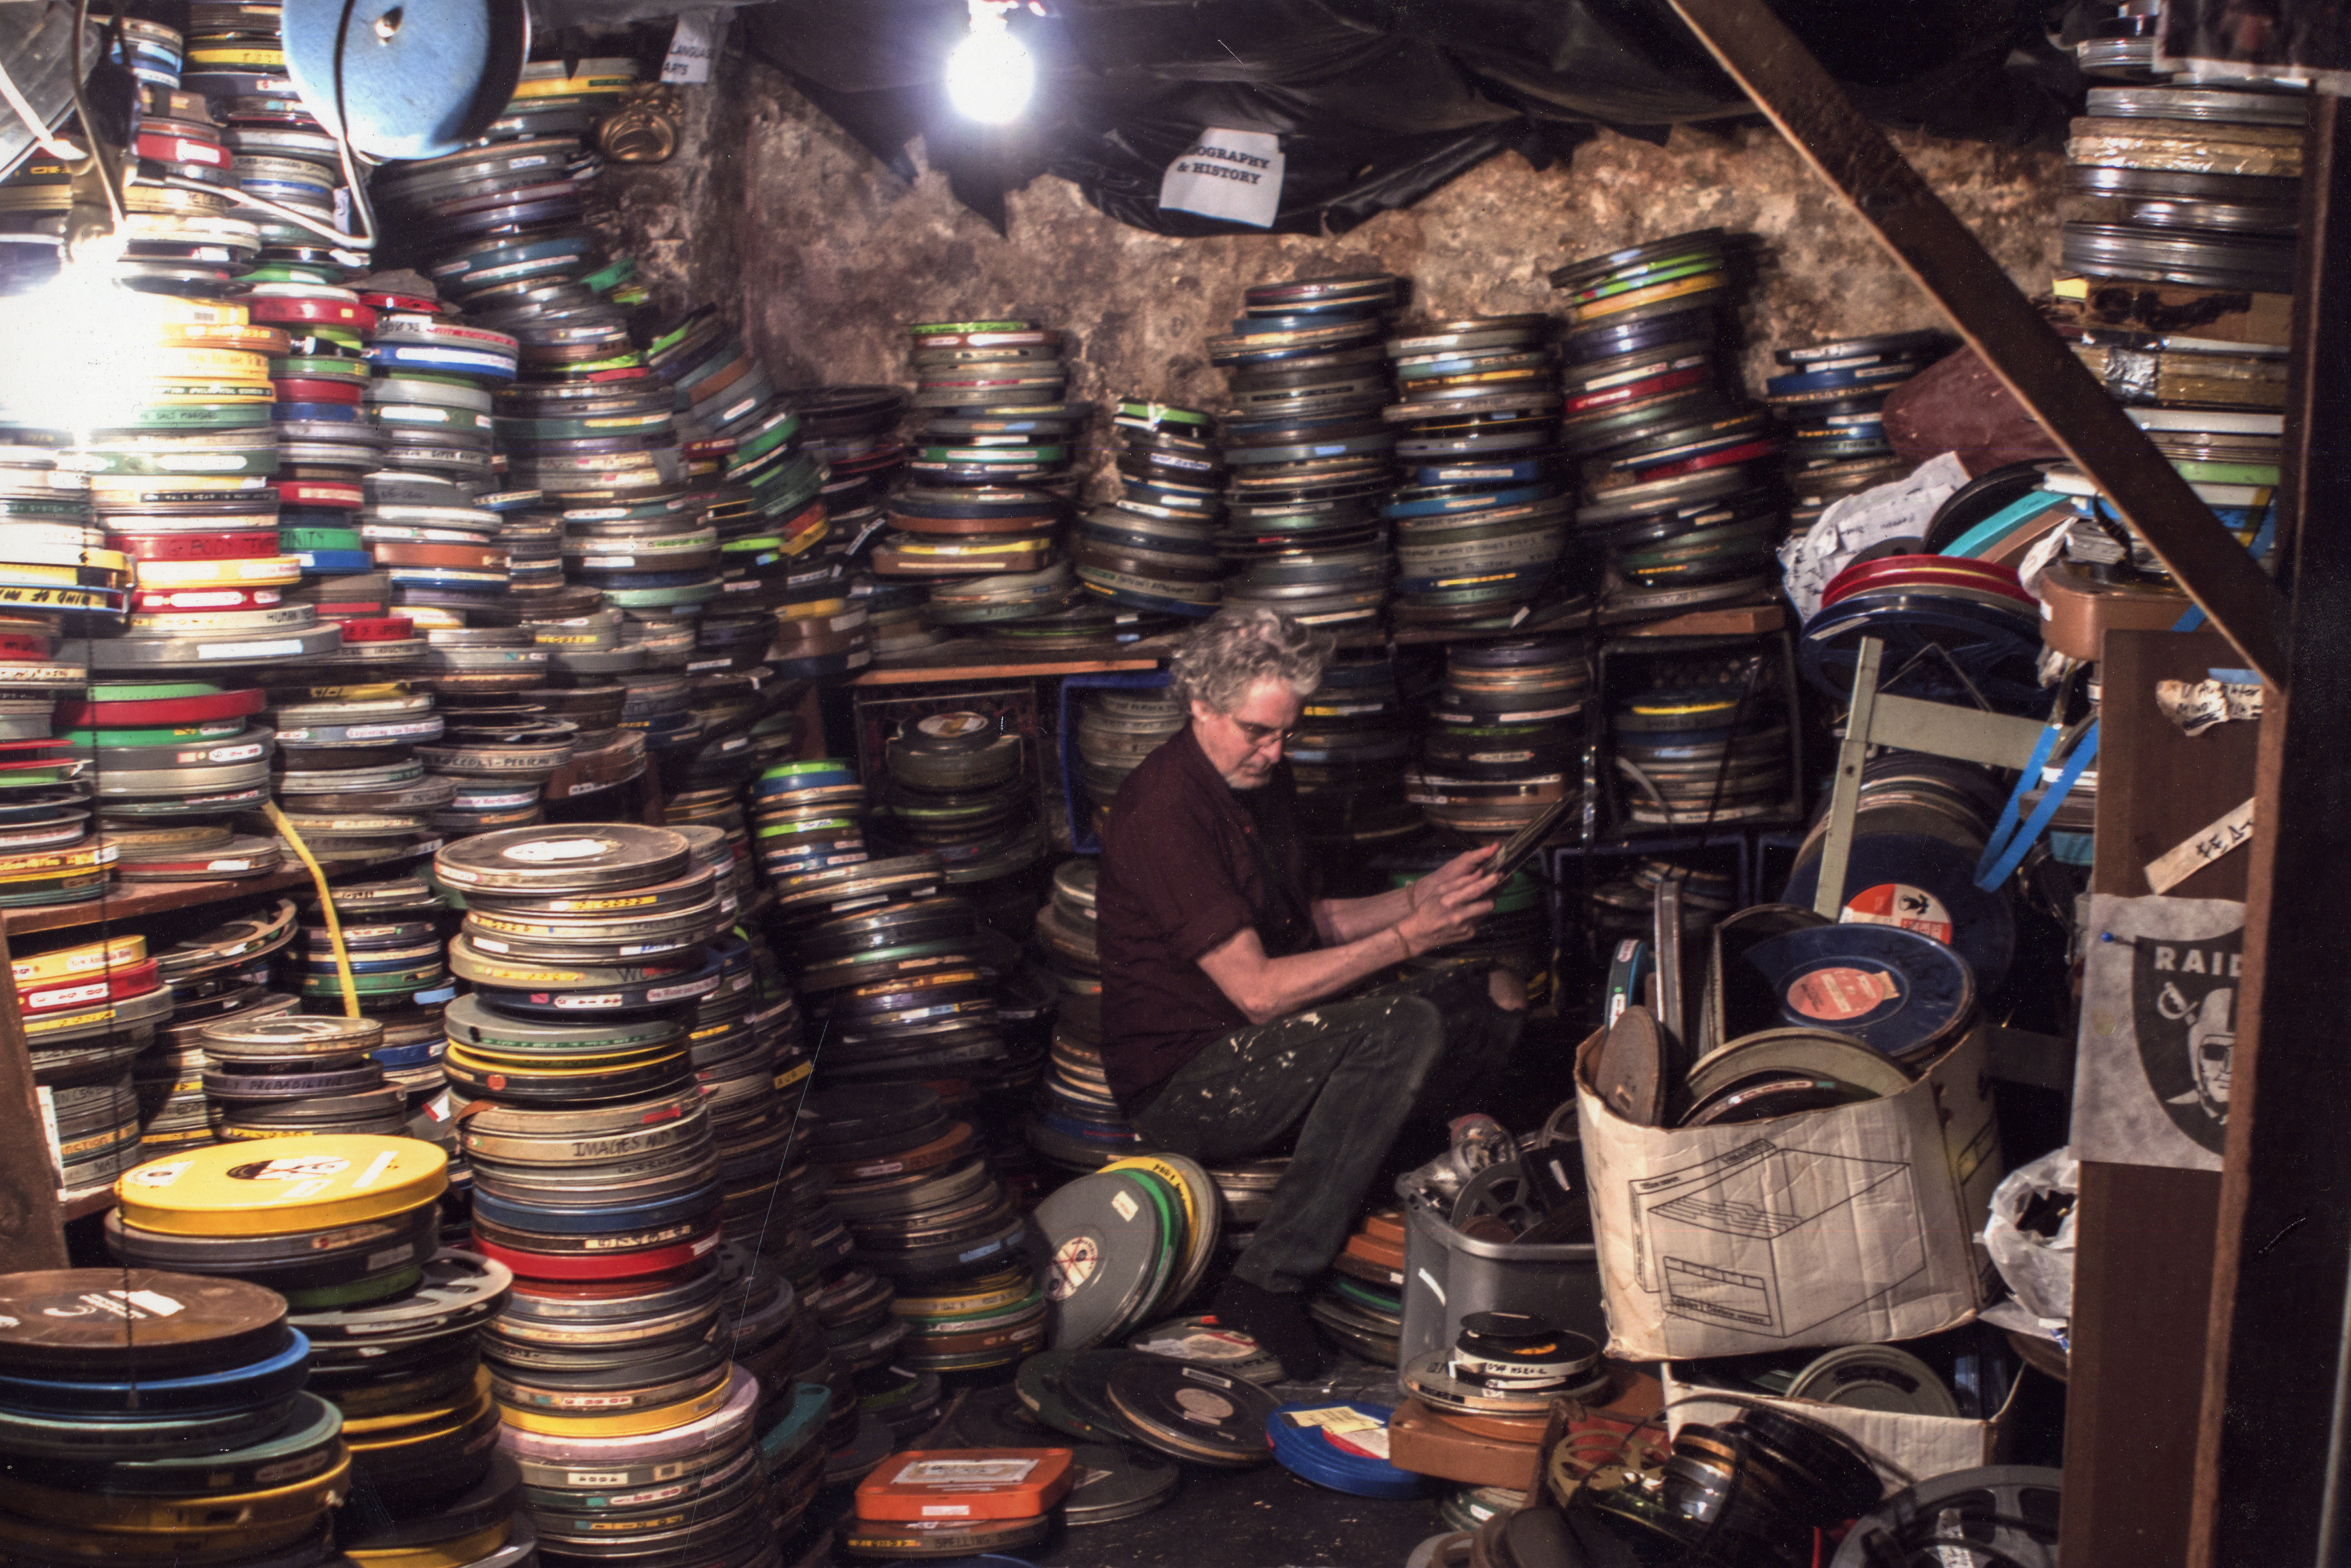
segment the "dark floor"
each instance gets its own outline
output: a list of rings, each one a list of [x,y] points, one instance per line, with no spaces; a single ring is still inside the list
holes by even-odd
[[[1357,1498],[1310,1484],[1274,1464],[1240,1471],[1217,1471],[1187,1464],[1173,1501],[1134,1519],[1060,1531],[1046,1544],[1010,1554],[1045,1568],[1399,1568],[1416,1543],[1444,1530],[1435,1504],[1448,1484],[1433,1481],[1427,1501],[1396,1501]],[[1352,1361],[1312,1384],[1280,1384],[1271,1391],[1284,1403],[1341,1398],[1392,1407],[1396,1398],[1395,1369]],[[953,1414],[942,1422],[942,1437],[956,1430]]]

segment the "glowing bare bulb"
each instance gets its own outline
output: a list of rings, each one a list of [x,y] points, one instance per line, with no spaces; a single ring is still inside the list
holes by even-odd
[[[1028,49],[1010,32],[1003,14],[985,0],[972,0],[970,33],[949,52],[946,68],[946,86],[950,103],[964,117],[984,124],[1001,125],[1017,119],[1027,107],[1035,87],[1035,64]]]
[[[104,265],[68,264],[52,282],[25,295],[0,301],[0,339],[10,346],[0,360],[0,404],[11,421],[69,433],[85,441],[92,431],[123,427],[139,405],[152,400],[160,358],[154,350],[162,318],[155,299],[120,287]]]

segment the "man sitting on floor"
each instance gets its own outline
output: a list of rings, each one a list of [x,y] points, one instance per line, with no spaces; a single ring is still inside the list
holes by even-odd
[[[1112,1089],[1148,1145],[1215,1164],[1254,1158],[1295,1135],[1293,1157],[1262,1222],[1212,1304],[1219,1321],[1257,1339],[1294,1378],[1315,1376],[1322,1359],[1300,1293],[1337,1254],[1396,1137],[1415,1113],[1442,1110],[1501,1064],[1523,1023],[1524,986],[1508,971],[1444,976],[1327,1004],[1370,977],[1468,938],[1492,906],[1491,846],[1461,855],[1412,885],[1368,898],[1317,898],[1292,815],[1294,788],[1281,753],[1328,659],[1329,640],[1270,609],[1231,607],[1203,623],[1172,663],[1174,689],[1189,705],[1191,724],[1155,751],[1126,780],[1113,805],[1097,890],[1098,945],[1103,974],[1104,1063]]]

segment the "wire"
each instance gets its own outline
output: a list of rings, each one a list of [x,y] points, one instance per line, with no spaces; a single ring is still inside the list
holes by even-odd
[[[166,176],[162,183],[167,187],[222,196],[233,203],[262,210],[284,221],[298,224],[317,234],[333,240],[340,246],[359,250],[371,249],[375,243],[373,236],[355,236],[321,223],[296,210],[239,190],[209,184],[182,176]]]
[[[361,1016],[349,952],[325,873],[291,822],[274,800],[264,802],[264,811],[305,866],[318,892],[346,1009],[346,1015],[354,1018]]]

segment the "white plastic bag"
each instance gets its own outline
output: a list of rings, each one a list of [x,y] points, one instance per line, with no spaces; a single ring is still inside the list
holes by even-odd
[[[2054,1239],[2021,1228],[2018,1218],[2039,1196],[2053,1193],[2078,1196],[2078,1165],[2069,1147],[2061,1147],[2011,1171],[1994,1190],[1983,1240],[2001,1274],[2025,1311],[2044,1322],[2064,1323],[2070,1320],[2077,1215],[2072,1209],[2064,1215]]]

